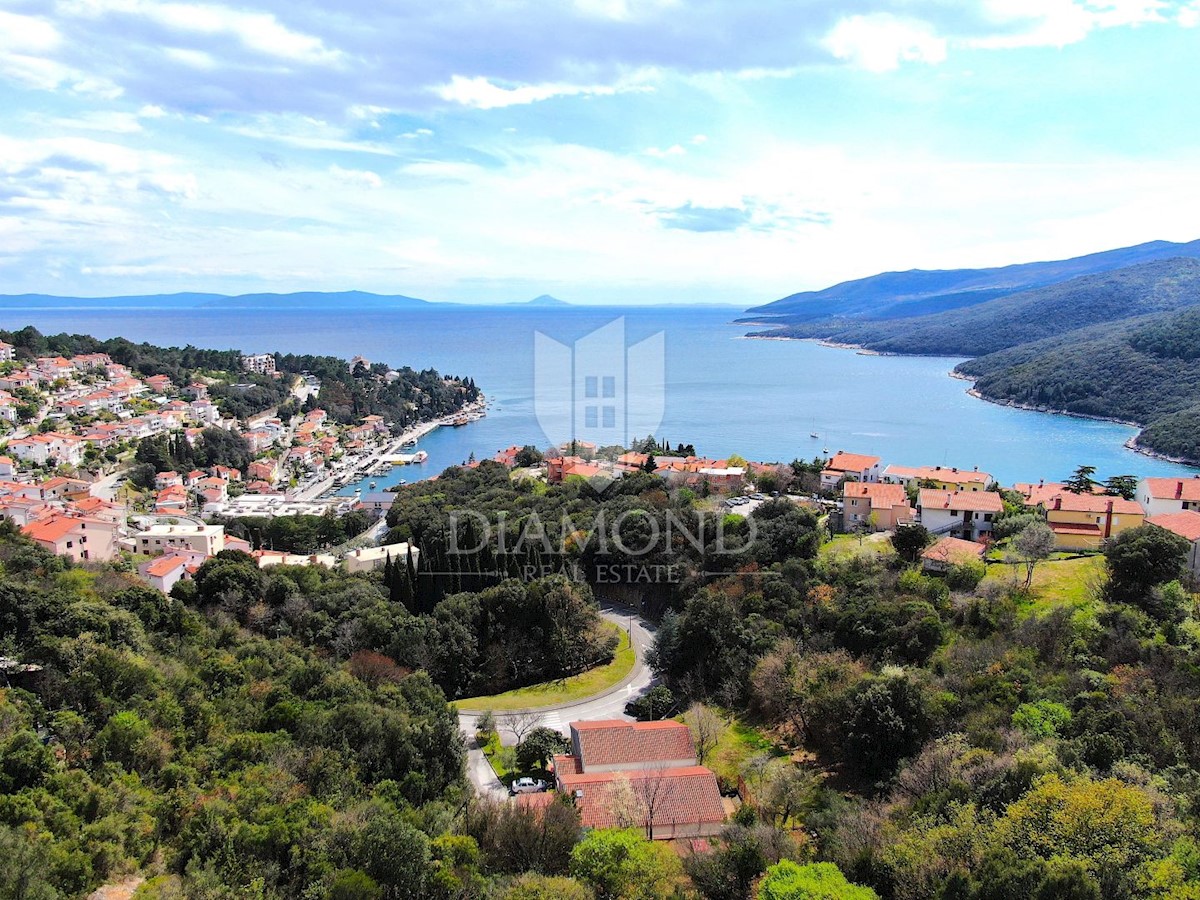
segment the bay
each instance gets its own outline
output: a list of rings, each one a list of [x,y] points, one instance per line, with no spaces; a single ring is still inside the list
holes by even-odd
[[[806,342],[744,339],[745,328],[731,325],[737,310],[707,307],[473,307],[448,305],[397,311],[218,309],[3,309],[0,324],[8,330],[32,324],[44,333],[67,331],[162,344],[351,356],[472,377],[493,403],[485,419],[460,428],[440,428],[420,441],[430,460],[375,480],[379,489],[402,478],[425,478],[471,457],[486,458],[508,445],[547,445],[534,411],[533,347],[536,331],[568,344],[617,319],[624,319],[630,345],[661,331],[665,337],[665,410],[658,437],[694,445],[700,454],[719,458],[735,452],[753,460],[809,459],[826,449],[875,454],[890,462],[981,468],[1007,485],[1016,481],[1061,480],[1082,463],[1096,466],[1099,478],[1119,474],[1191,476],[1194,469],[1134,453],[1122,445],[1136,430],[1118,424],[1009,408],[968,396],[969,383],[949,377],[955,358],[872,356]]]

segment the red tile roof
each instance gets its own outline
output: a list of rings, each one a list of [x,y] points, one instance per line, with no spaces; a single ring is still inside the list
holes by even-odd
[[[1147,519],[1148,523],[1172,532],[1190,541],[1200,541],[1200,513],[1191,510],[1156,516]]]
[[[571,726],[584,772],[594,766],[626,765],[632,763],[652,764],[666,761],[695,760],[695,753],[689,728],[682,723],[673,721],[631,722],[620,720],[574,721]]]
[[[827,469],[835,471],[860,473],[865,470],[871,469],[881,461],[879,457],[849,453],[838,451],[827,464]]]
[[[1193,502],[1200,502],[1200,476],[1194,476],[1186,479],[1161,477],[1145,479],[1149,494],[1153,499],[1175,499]]]
[[[1044,502],[1049,516],[1058,511],[1102,514],[1106,513],[1110,504],[1114,515],[1144,515],[1144,510],[1139,503],[1119,497],[1099,494],[1077,494],[1065,491],[1055,495]]]
[[[584,827],[605,828],[620,824],[613,810],[613,793],[619,783],[626,779],[651,816],[651,823],[654,827],[683,826],[724,822],[725,812],[715,774],[703,766],[690,766],[679,768],[558,776],[562,789],[573,797]]]
[[[974,483],[986,485],[992,482],[992,478],[990,474],[976,470],[962,470],[954,467],[936,466],[921,466],[913,467],[891,464],[882,472],[885,477],[926,480],[950,483]]]
[[[1000,493],[984,491],[950,491],[931,489],[920,489],[917,505],[925,509],[962,510],[966,511],[999,513],[1003,511],[1003,502]]]
[[[982,557],[986,549],[985,545],[974,542],[951,537],[943,537],[922,554],[923,558],[934,562],[949,563],[961,558],[977,559]]]
[[[887,509],[908,504],[908,497],[905,489],[902,485],[881,483],[863,482],[847,482],[843,489],[843,497],[848,500],[858,497],[867,497],[871,502],[871,507]]]

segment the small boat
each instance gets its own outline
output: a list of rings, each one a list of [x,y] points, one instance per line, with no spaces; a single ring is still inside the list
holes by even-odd
[[[470,420],[467,416],[459,416],[452,420],[450,424],[454,427],[459,427],[464,426],[468,424]]]
[[[810,432],[810,437],[813,439],[819,439],[819,434],[816,432]]]
[[[413,456],[413,462],[418,464],[426,462],[428,458],[428,454],[425,450],[420,450]]]
[[[369,484],[369,488],[373,489],[376,488],[376,482],[372,480]]]

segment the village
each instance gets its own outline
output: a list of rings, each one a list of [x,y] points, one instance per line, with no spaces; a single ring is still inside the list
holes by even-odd
[[[378,527],[341,552],[298,554],[258,546],[227,533],[220,522],[244,516],[344,515],[357,510],[379,520],[396,495],[388,491],[331,495],[338,487],[403,463],[421,463],[424,453],[412,450],[416,438],[445,422],[431,420],[397,437],[380,415],[366,415],[352,425],[337,425],[318,407],[284,421],[270,409],[242,420],[223,415],[203,380],[175,385],[167,376],[138,377],[103,353],[35,359],[18,368],[13,347],[0,342],[0,417],[9,429],[0,462],[0,515],[50,551],[81,561],[109,561],[123,554],[132,555],[145,582],[165,592],[222,549],[243,550],[256,558],[260,566],[314,564],[360,571],[384,566],[386,558],[407,555],[408,545],[377,546]],[[813,507],[826,516],[830,533],[886,534],[921,525],[935,541],[921,557],[926,572],[946,571],[956,559],[984,557],[993,541],[993,525],[1014,499],[1043,515],[1060,552],[1098,552],[1110,538],[1147,523],[1178,534],[1191,542],[1190,569],[1200,575],[1200,477],[1141,478],[1120,497],[1095,484],[1083,492],[1060,482],[1019,483],[1003,488],[979,469],[887,463],[880,457],[839,451],[806,464],[752,462],[739,457],[712,459],[661,447],[630,451],[573,441],[544,453],[531,446],[502,449],[491,460],[522,476],[557,484],[580,478],[601,486],[632,472],[651,472],[672,487],[685,488],[742,516],[775,495]],[[127,468],[140,442],[168,434],[193,444],[212,427],[240,436],[251,454],[244,471],[228,465],[153,473],[153,484],[139,492],[129,483]],[[243,371],[278,378],[273,355],[244,355]],[[313,376],[302,376],[291,389],[297,398],[315,396],[321,386]],[[349,366],[370,365],[359,356]]]

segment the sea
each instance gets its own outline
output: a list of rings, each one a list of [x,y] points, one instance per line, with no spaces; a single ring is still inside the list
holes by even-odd
[[[801,341],[749,339],[746,327],[731,324],[741,311],[724,307],[485,307],[435,305],[404,310],[154,309],[56,308],[2,309],[0,326],[14,330],[30,324],[47,334],[65,331],[155,343],[260,352],[327,354],[472,377],[491,402],[485,418],[462,427],[441,427],[419,441],[429,460],[343,489],[381,489],[402,480],[417,481],[474,458],[489,458],[510,445],[549,445],[534,406],[534,348],[538,333],[567,346],[621,319],[629,346],[661,334],[666,370],[661,424],[654,433],[673,444],[693,444],[699,454],[719,459],[735,453],[752,460],[785,462],[843,450],[880,456],[887,462],[979,468],[1003,483],[1063,479],[1082,464],[1095,466],[1099,478],[1120,474],[1192,476],[1198,470],[1133,452],[1123,446],[1136,430],[1120,424],[1012,408],[969,396],[970,383],[949,376],[959,358],[878,356]]]

